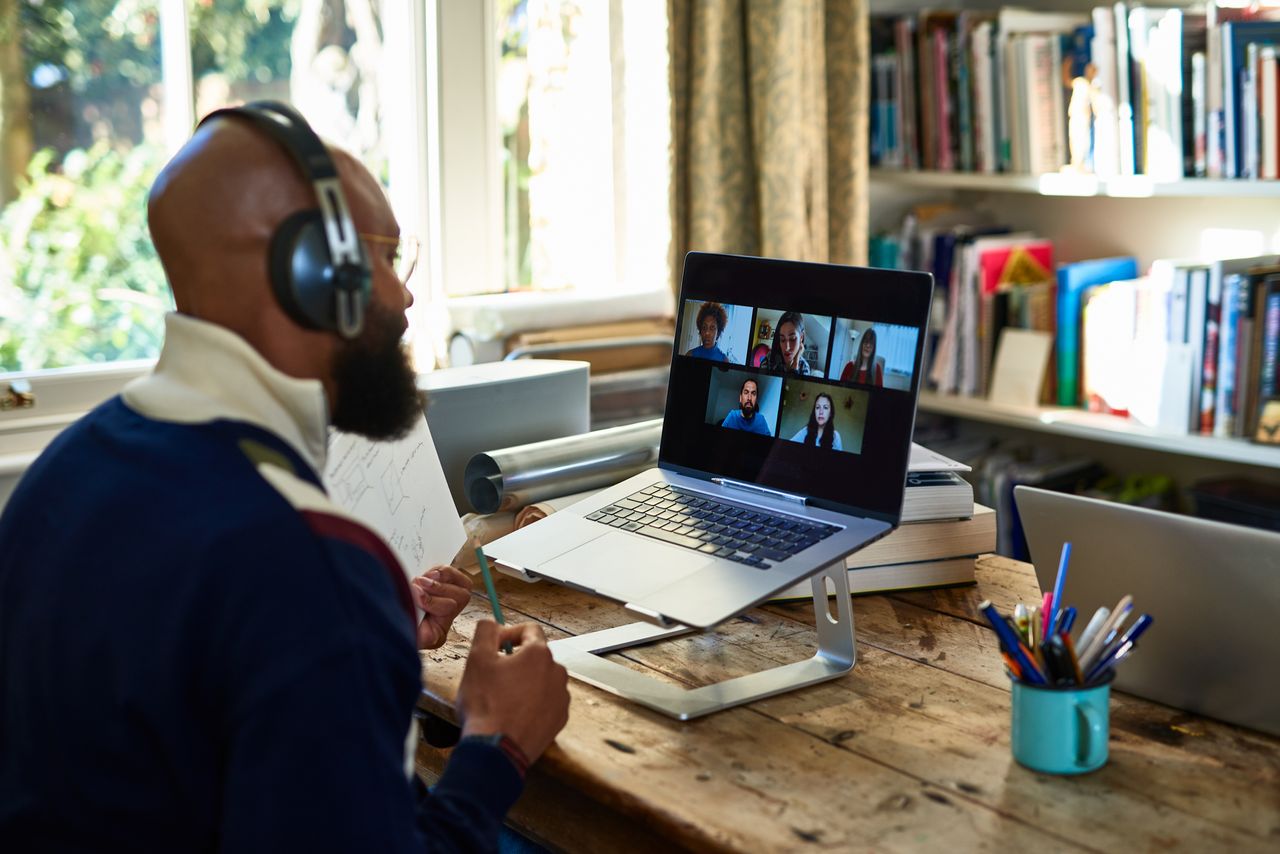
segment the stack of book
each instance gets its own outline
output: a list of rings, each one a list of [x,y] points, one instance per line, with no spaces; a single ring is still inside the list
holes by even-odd
[[[1178,8],[1154,8],[1123,1],[1081,13],[1015,9],[950,11],[929,9],[916,13],[872,19],[871,161],[876,166],[947,171],[1053,173],[1064,167],[1105,177],[1145,174],[1161,181],[1192,177],[1274,179],[1280,176],[1280,139],[1277,134],[1278,88],[1277,47],[1280,43],[1280,7],[1273,2],[1245,3],[1227,0]]]
[[[917,445],[913,445],[903,506],[902,524],[890,534],[849,556],[845,563],[851,593],[869,593],[970,583],[974,582],[974,563],[977,556],[994,551],[996,546],[996,514],[991,508],[974,503],[972,486],[958,473],[969,467]],[[807,579],[776,595],[775,600],[807,599],[812,596],[812,585]]]

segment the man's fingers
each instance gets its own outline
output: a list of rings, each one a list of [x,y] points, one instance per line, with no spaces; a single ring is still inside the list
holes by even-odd
[[[441,583],[461,587],[470,592],[474,587],[473,581],[467,574],[452,566],[435,566],[425,572],[421,577]]]
[[[533,623],[521,623],[519,624],[505,626],[500,629],[499,643],[510,642],[514,646],[533,646],[546,643],[545,634],[540,625]]]
[[[423,600],[419,607],[428,614],[439,616],[453,616],[460,612],[469,600],[469,596],[465,591],[461,591],[454,588],[454,593],[447,595],[439,595],[434,592]]]
[[[499,626],[491,620],[481,620],[476,623],[472,644],[474,649],[497,650],[499,646],[498,634]]]

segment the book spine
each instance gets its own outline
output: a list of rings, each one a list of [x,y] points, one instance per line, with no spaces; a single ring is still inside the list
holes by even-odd
[[[1238,335],[1240,323],[1240,293],[1243,277],[1238,274],[1231,274],[1224,281],[1222,295],[1222,315],[1219,338],[1218,363],[1216,372],[1217,386],[1216,414],[1213,435],[1219,437],[1230,437],[1234,431],[1235,415],[1236,360],[1238,352]]]
[[[1091,60],[1096,70],[1095,84],[1094,129],[1094,172],[1101,178],[1111,178],[1119,173],[1119,142],[1118,138],[1116,44],[1113,12],[1107,7],[1098,7],[1092,10],[1092,15],[1095,34],[1091,46]]]
[[[1259,74],[1259,109],[1261,129],[1260,138],[1261,153],[1260,178],[1274,180],[1280,177],[1280,136],[1277,125],[1280,109],[1277,99],[1278,84],[1277,77],[1277,53],[1274,47],[1269,46],[1262,49]]]
[[[1208,147],[1208,122],[1207,101],[1206,56],[1204,52],[1197,52],[1192,55],[1192,71],[1193,153],[1192,174],[1197,177],[1206,177],[1208,173],[1209,152]]]
[[[1199,433],[1211,436],[1214,433],[1217,395],[1217,374],[1221,316],[1221,278],[1217,275],[1211,275],[1207,296],[1202,365],[1202,372],[1199,414]]]
[[[1280,282],[1266,284],[1268,289],[1265,303],[1263,347],[1261,357],[1259,381],[1259,407],[1268,399],[1276,395],[1277,387],[1277,358],[1280,353]]]
[[[1191,355],[1192,375],[1189,392],[1191,399],[1191,422],[1187,428],[1192,432],[1197,432],[1199,427],[1200,393],[1203,376],[1204,347],[1208,299],[1208,276],[1206,268],[1195,267],[1188,271],[1188,310],[1186,342],[1191,345]]]
[[[1133,104],[1133,93],[1131,83],[1131,65],[1128,30],[1128,12],[1126,3],[1118,2],[1114,6],[1115,37],[1116,41],[1118,98],[1117,103],[1119,150],[1119,172],[1123,175],[1133,175],[1137,173],[1137,164],[1134,145],[1135,126]]]
[[[936,158],[936,168],[941,171],[955,171],[953,151],[953,111],[952,88],[950,84],[950,70],[951,66],[948,34],[941,26],[933,30],[933,61],[937,139]]]
[[[951,56],[956,95],[956,110],[959,150],[959,159],[958,168],[965,172],[974,172],[976,167],[975,150],[975,133],[973,121],[973,84],[969,32],[967,18],[962,14],[961,20],[954,38]]]
[[[1239,145],[1237,129],[1238,117],[1239,79],[1236,59],[1233,48],[1235,26],[1233,22],[1226,22],[1221,29],[1223,97],[1223,125],[1224,139],[1223,178],[1239,178]]]
[[[1240,171],[1240,178],[1252,178],[1258,176],[1258,156],[1259,152],[1258,141],[1259,128],[1258,124],[1258,44],[1251,43],[1246,46],[1244,66],[1242,70],[1241,97],[1241,153],[1242,163]]]

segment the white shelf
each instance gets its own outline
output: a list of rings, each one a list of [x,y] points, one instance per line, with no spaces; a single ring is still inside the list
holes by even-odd
[[[877,168],[871,170],[871,179],[904,187],[1034,194],[1049,196],[1134,198],[1167,197],[1242,198],[1272,198],[1280,200],[1280,181],[1204,179],[1185,179],[1177,181],[1157,181],[1145,176],[1128,176],[1105,180],[1089,175],[1058,173],[1039,175],[1022,175],[900,170]]]
[[[1244,440],[1173,434],[1158,431],[1124,418],[1063,407],[1025,408],[994,404],[982,399],[922,392],[918,404],[920,411],[1052,434],[1147,449],[1159,452],[1280,469],[1280,448],[1255,444]]]

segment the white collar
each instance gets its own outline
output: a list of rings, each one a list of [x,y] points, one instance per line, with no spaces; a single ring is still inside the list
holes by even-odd
[[[165,316],[166,340],[153,373],[129,383],[122,391],[123,402],[139,413],[152,419],[187,424],[203,423],[218,419],[241,421],[264,428],[287,442],[319,473],[324,471],[328,429],[328,406],[320,380],[291,378],[268,363],[248,342],[226,328],[173,311]]]

